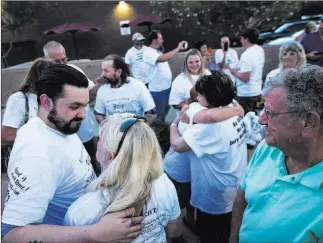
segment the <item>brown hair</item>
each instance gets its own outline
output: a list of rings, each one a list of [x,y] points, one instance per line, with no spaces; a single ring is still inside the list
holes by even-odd
[[[35,60],[32,65],[29,69],[27,74],[22,84],[18,90],[19,91],[25,93],[31,92],[32,93],[36,93],[36,83],[40,77],[43,72],[50,66],[54,65],[55,64],[54,62],[47,59],[41,58],[39,58]]]

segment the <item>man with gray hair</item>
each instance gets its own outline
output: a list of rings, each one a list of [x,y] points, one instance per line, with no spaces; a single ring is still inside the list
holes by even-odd
[[[250,162],[247,170],[241,182],[235,201],[232,214],[231,243],[250,242],[322,242],[323,238],[323,125],[323,67],[309,65],[298,69],[287,70],[282,77],[282,81],[271,88],[266,97],[264,112],[259,119],[259,123],[266,127],[266,139],[259,144]]]
[[[147,66],[144,62],[143,60],[143,56],[144,52],[147,48],[144,44],[145,37],[140,33],[136,32],[138,33],[133,34],[132,39],[134,45],[126,52],[125,59],[124,59],[126,64],[128,65],[132,75],[135,79],[137,79],[141,81],[148,87],[148,81],[146,76]]]
[[[91,158],[91,162],[97,175],[100,173],[100,167],[96,160],[96,145],[94,139],[94,127],[96,124],[92,118],[92,116],[94,120],[94,115],[91,114],[91,109],[89,105],[87,105],[86,110],[86,118],[82,121],[81,126],[77,134],[87,151]],[[77,66],[73,64],[67,64],[68,58],[66,57],[66,53],[65,49],[61,43],[54,41],[50,41],[44,45],[43,50],[45,58],[53,61],[58,64],[66,64],[72,67],[86,76],[89,82],[88,89],[89,93],[94,86],[93,80],[92,82],[85,74],[83,70]],[[91,104],[91,99],[90,102]]]
[[[66,58],[66,53],[65,49],[62,44],[59,43],[55,41],[50,41],[44,45],[43,49],[44,55],[46,58],[51,60],[58,64],[66,64],[68,60],[67,56]]]

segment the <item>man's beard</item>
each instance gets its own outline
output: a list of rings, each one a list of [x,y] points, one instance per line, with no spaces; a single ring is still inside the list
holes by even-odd
[[[53,107],[50,111],[47,118],[55,127],[58,131],[66,135],[68,135],[75,134],[79,129],[81,125],[82,118],[73,118],[72,120],[68,121],[65,120],[61,117],[57,115],[56,107]],[[77,122],[77,124],[73,127],[71,126],[72,122]]]
[[[156,49],[161,52],[164,53],[164,49],[163,45],[157,45]]]
[[[115,77],[117,76],[113,76],[113,77],[109,79],[109,78],[104,77],[104,79],[107,83],[111,85],[111,87],[115,88],[118,84],[119,83],[119,79],[117,78]]]

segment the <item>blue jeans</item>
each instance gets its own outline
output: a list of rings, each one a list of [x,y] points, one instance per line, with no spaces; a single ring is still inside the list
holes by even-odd
[[[169,88],[169,89],[157,92],[150,92],[153,98],[154,102],[156,106],[157,120],[164,120],[167,114],[168,110],[168,104],[171,88]]]

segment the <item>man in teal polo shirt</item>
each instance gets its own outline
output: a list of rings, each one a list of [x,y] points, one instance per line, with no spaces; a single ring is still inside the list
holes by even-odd
[[[264,113],[260,117],[259,122],[267,127],[265,140],[259,145],[250,162],[246,173],[243,178],[233,206],[230,243],[257,243],[261,242],[274,243],[323,243],[323,68],[309,65],[299,70],[290,70],[282,77],[281,84],[273,86],[266,97]]]

